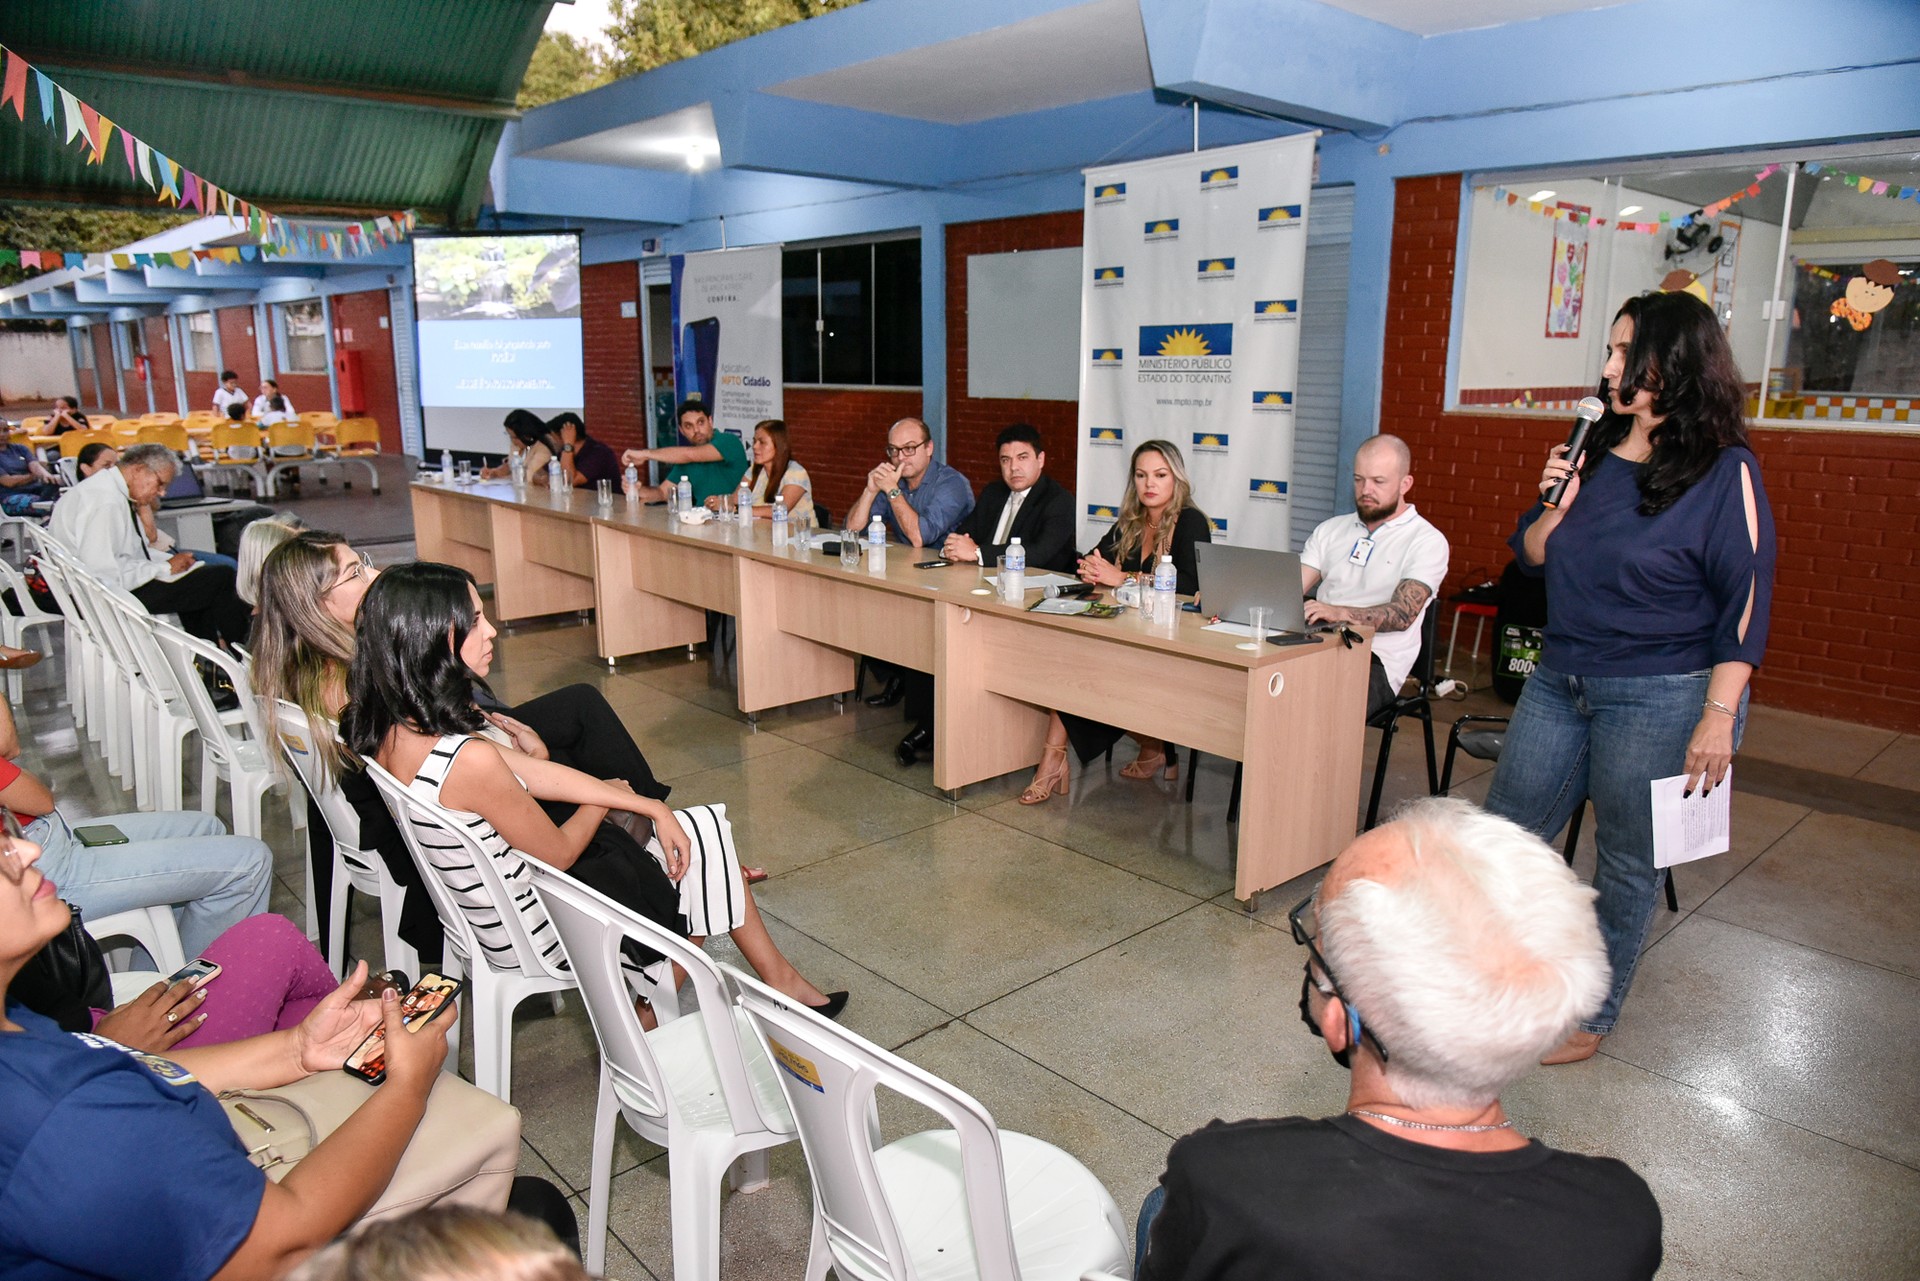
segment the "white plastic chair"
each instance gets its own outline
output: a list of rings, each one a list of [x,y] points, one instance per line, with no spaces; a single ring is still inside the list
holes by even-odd
[[[184,952],[171,905],[156,905],[109,914],[96,919],[83,917],[84,928],[101,945],[111,966],[116,952],[126,949],[108,949],[107,942],[118,939],[132,939],[145,949],[162,975],[174,973],[185,964]],[[154,981],[149,978],[141,982],[135,992],[142,991]],[[116,1001],[125,1000],[120,995],[116,986]]]
[[[100,734],[89,722],[90,698],[94,696],[97,667],[94,652],[97,642],[64,577],[64,550],[47,530],[33,526],[27,535],[36,547],[35,559],[66,621],[65,665],[66,669],[65,693],[77,727],[87,731],[90,740],[97,741]]]
[[[64,628],[65,620],[62,615],[47,612],[39,608],[28,589],[24,575],[10,563],[0,559],[0,590],[11,590],[21,612],[17,615],[0,607],[0,643],[15,648],[34,648],[49,656],[52,652],[49,642],[44,640],[36,645],[28,645],[27,632],[34,628]],[[9,669],[7,673],[7,690],[9,702],[17,706],[23,702],[23,672]],[[25,539],[21,539],[21,546],[24,552]]]
[[[137,667],[99,580],[75,558],[62,550],[56,553],[69,595],[88,624],[93,642],[88,691],[89,705],[88,734],[101,745],[109,770],[125,785],[134,786],[133,721],[134,690],[138,680]]]
[[[596,1275],[603,1269],[616,1117],[624,1117],[636,1134],[668,1149],[674,1276],[682,1281],[717,1281],[719,1275],[721,1178],[729,1172],[736,1191],[754,1191],[768,1186],[766,1150],[796,1138],[792,1118],[760,1041],[742,1024],[717,964],[685,938],[637,915],[559,870],[527,858],[536,891],[561,939],[593,1024],[602,1059],[591,1171],[585,1267]],[[634,1007],[621,946],[629,937],[683,967],[699,999],[699,1011],[643,1032]]]
[[[153,634],[174,675],[202,738],[201,809],[214,812],[215,789],[223,778],[229,785],[234,834],[259,837],[262,829],[262,804],[265,794],[277,786],[286,790],[290,817],[296,831],[305,828],[305,805],[268,755],[268,737],[245,668],[232,655],[161,620],[153,620]],[[225,674],[238,698],[237,710],[224,714],[218,711],[195,663],[207,663]],[[310,859],[307,863],[308,937],[317,937],[317,908],[314,903]]]
[[[401,940],[398,932],[405,890],[394,880],[379,853],[359,847],[359,816],[341,792],[337,779],[313,747],[315,736],[308,714],[295,704],[279,699],[275,709],[283,752],[322,813],[333,839],[334,855],[330,899],[326,916],[327,954],[336,973],[344,976],[347,894],[349,886],[375,897],[380,904],[384,965],[417,978],[421,973],[417,951]]]
[[[814,1190],[813,1237],[805,1277],[820,1281],[831,1266],[844,1281],[929,1281],[933,1278],[989,1278],[995,1281],[1071,1281],[1090,1271],[1128,1272],[1127,1234],[1119,1210],[1097,1178],[1072,1156],[1043,1140],[999,1129],[983,1106],[957,1088],[828,1020],[733,967],[724,967],[742,1007],[774,1062],[800,1135]],[[874,1092],[882,1085],[942,1116],[954,1128],[924,1132],[879,1145]]]
[[[130,686],[132,742],[131,751],[137,804],[143,809],[169,811],[184,809],[185,740],[198,728],[185,696],[153,635],[156,621],[134,597],[93,580],[89,588],[109,631],[114,632],[126,655],[124,664],[132,675]]]
[[[525,921],[506,890],[498,868],[464,824],[443,807],[415,795],[386,770],[369,759],[365,768],[385,801],[425,883],[445,930],[448,969],[464,968],[469,980],[468,993],[475,1085],[511,1103],[512,1012],[525,1000],[536,995],[552,995],[558,1010],[559,994],[578,985],[562,951],[546,958],[528,936]],[[472,924],[449,884],[449,878],[476,874],[510,942],[499,962],[481,945]],[[421,827],[440,831],[457,843],[471,870],[443,871],[419,837]],[[656,1011],[670,999],[671,979],[657,986]]]

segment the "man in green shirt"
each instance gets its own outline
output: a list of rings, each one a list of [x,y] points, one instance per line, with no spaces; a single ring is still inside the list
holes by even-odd
[[[661,448],[625,450],[621,465],[642,466],[653,460],[670,465],[664,484],[656,487],[642,486],[642,497],[650,501],[667,501],[667,492],[684,474],[690,481],[695,506],[703,504],[708,497],[733,494],[748,468],[746,448],[738,436],[717,431],[706,406],[696,399],[681,403],[678,412],[679,433],[684,445]]]

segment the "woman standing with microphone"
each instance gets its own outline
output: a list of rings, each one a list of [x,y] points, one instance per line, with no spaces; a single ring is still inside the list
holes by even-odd
[[[1749,680],[1765,649],[1775,554],[1774,531],[1757,460],[1748,448],[1743,419],[1745,388],[1712,309],[1688,294],[1649,293],[1627,301],[1613,321],[1602,391],[1610,410],[1591,431],[1582,457],[1568,459],[1566,445],[1554,446],[1540,480],[1544,500],[1525,515],[1510,543],[1524,571],[1546,576],[1549,613],[1542,656],[1517,705],[1485,808],[1551,839],[1581,804],[1590,799],[1595,810],[1597,911],[1613,974],[1609,998],[1544,1064],[1586,1060],[1611,1030],[1630,986],[1662,876],[1655,866],[1650,781],[1686,773],[1690,792],[1721,785],[1743,729]]]

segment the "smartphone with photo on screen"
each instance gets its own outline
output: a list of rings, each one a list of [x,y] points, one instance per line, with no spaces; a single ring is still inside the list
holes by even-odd
[[[203,957],[190,962],[169,976],[165,981],[168,988],[188,979],[196,980],[196,986],[203,986],[221,973],[222,967],[217,963]]]
[[[436,974],[427,974],[403,997],[401,1014],[409,1032],[417,1032],[435,1019],[457,1000],[466,980],[449,978]],[[382,1084],[386,1075],[385,1025],[376,1026],[344,1062],[342,1070],[373,1085]]]

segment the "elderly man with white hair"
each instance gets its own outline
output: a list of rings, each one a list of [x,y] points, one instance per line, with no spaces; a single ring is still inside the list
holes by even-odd
[[[130,593],[151,613],[177,613],[186,631],[210,641],[242,646],[249,633],[251,610],[236,594],[234,566],[201,562],[190,550],[168,553],[153,548],[143,529],[138,508],[156,502],[177,473],[181,462],[171,450],[162,444],[135,444],[121,451],[116,466],[97,471],[70,489],[55,505],[49,528],[102,582]]]
[[[1142,1281],[1339,1277],[1502,1278],[1609,1281],[1652,1277],[1662,1261],[1660,1210],[1645,1182],[1621,1161],[1555,1150],[1520,1133],[1499,1102],[1502,1089],[1530,1069],[1606,998],[1610,975],[1589,888],[1576,880],[1558,854],[1518,826],[1457,800],[1428,799],[1360,837],[1334,861],[1317,892],[1290,914],[1295,938],[1307,948],[1302,1017],[1351,1075],[1347,1109],[1337,1117],[1214,1122],[1173,1145],[1161,1184],[1142,1212],[1151,1240],[1135,1274]]]

